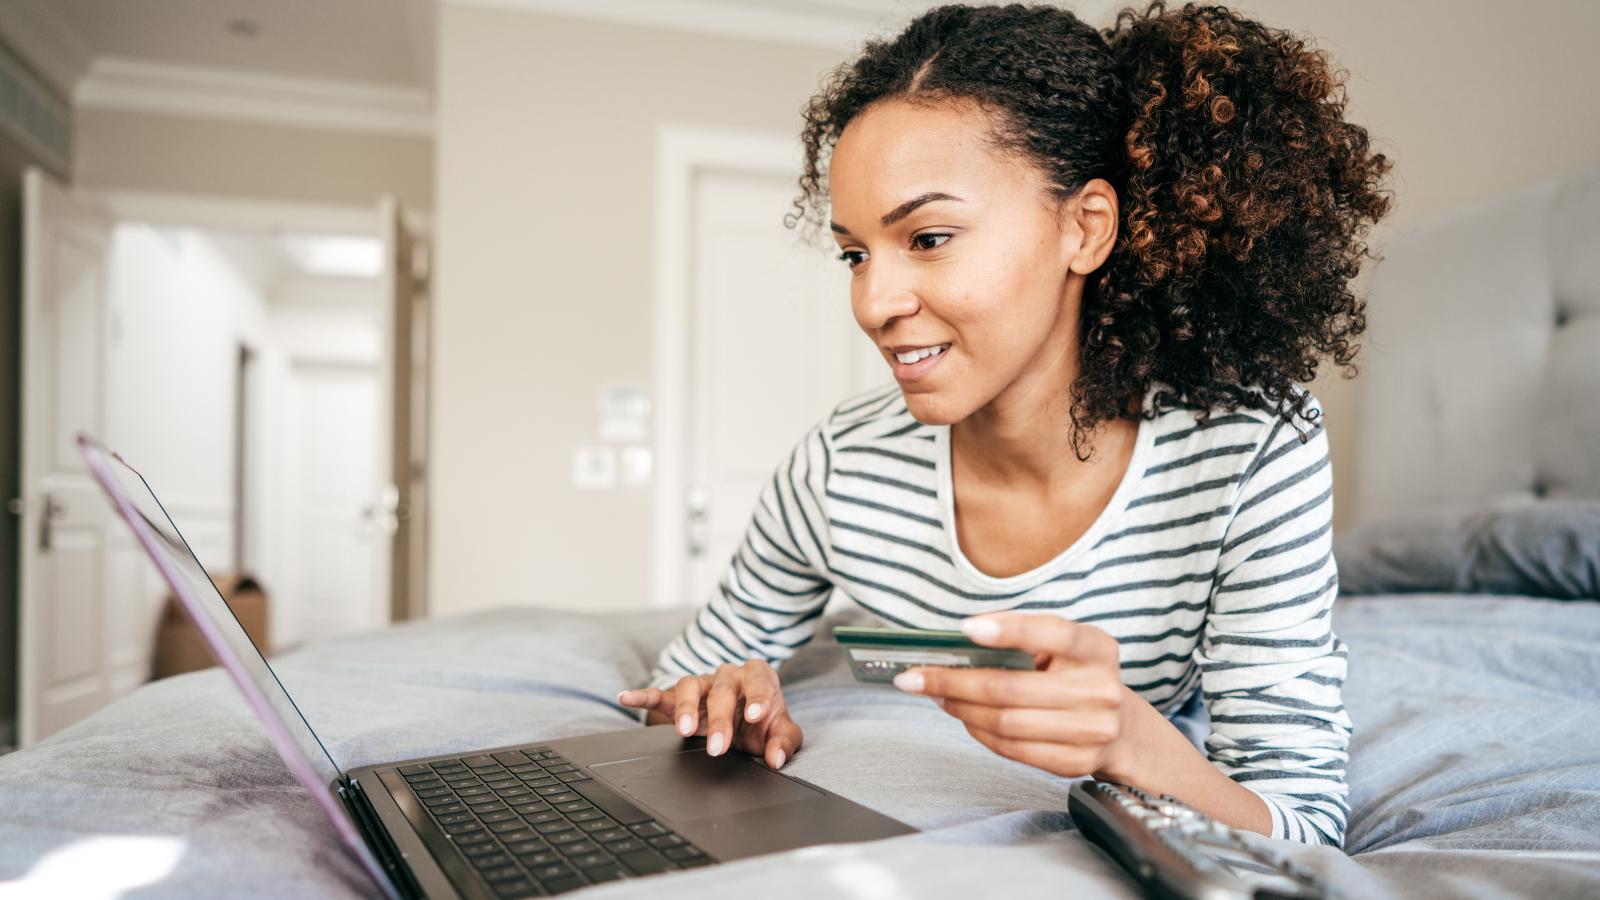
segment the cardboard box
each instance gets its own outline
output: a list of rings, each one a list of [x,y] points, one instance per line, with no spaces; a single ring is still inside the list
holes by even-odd
[[[153,678],[158,679],[215,666],[216,662],[193,623],[174,598],[169,595],[158,627]],[[215,578],[217,588],[257,648],[265,655],[271,654],[268,627],[268,597],[259,583],[247,572]]]

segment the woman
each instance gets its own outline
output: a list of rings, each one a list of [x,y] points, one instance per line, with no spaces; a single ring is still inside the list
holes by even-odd
[[[896,626],[962,629],[980,644],[1032,651],[1036,672],[915,668],[895,679],[900,689],[932,698],[994,752],[1066,777],[1090,776],[1176,796],[1224,823],[1283,839],[1340,844],[1346,819],[1344,769],[1350,726],[1339,699],[1346,653],[1328,626],[1337,583],[1331,551],[1331,477],[1318,407],[1301,388],[1323,356],[1349,368],[1365,317],[1349,283],[1367,252],[1360,238],[1389,205],[1378,185],[1389,163],[1369,150],[1367,132],[1344,121],[1341,79],[1321,52],[1223,9],[1153,6],[1101,35],[1059,8],[936,8],[839,70],[806,110],[803,216],[830,229],[852,274],[852,311],[891,366],[898,386],[847,402],[805,438],[769,484],[718,594],[662,656],[652,687],[623,693],[620,701],[707,739],[712,755],[737,747],[779,768],[802,744],[771,668],[811,638],[824,603],[837,590]],[[1213,728],[1202,753],[1167,718],[1203,702]]]

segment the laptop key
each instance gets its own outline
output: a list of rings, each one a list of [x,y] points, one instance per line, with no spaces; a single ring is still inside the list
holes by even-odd
[[[570,764],[566,764],[552,767],[548,765],[544,766],[545,770],[553,774],[575,771],[576,767]]]
[[[447,759],[433,762],[428,765],[436,770],[445,768],[458,767],[462,765],[461,759]]]
[[[518,819],[503,821],[492,823],[488,825],[489,830],[497,834],[502,834],[520,830],[526,830],[524,824]]]
[[[430,767],[424,764],[411,764],[413,765],[400,766],[397,770],[401,775],[405,776],[428,773],[430,771]]]
[[[549,822],[565,821],[564,817],[552,810],[544,810],[524,814],[525,820],[531,824],[536,825]]]
[[[496,832],[497,836],[501,841],[509,844],[521,841],[537,840],[538,836],[536,832],[525,827],[509,830]]]
[[[534,788],[559,785],[560,783],[555,777],[544,775],[541,773],[536,776],[532,773],[525,773],[522,777],[525,785]]]
[[[557,776],[564,783],[572,783],[590,780],[591,776],[581,771],[575,771],[561,774]]]
[[[545,839],[553,845],[559,846],[564,844],[584,841],[586,837],[583,833],[575,831],[561,831],[559,832],[548,833],[544,835]]]
[[[492,758],[501,763],[508,766],[520,764],[525,762],[529,759],[520,751],[506,751],[498,753],[492,755]]]
[[[476,786],[460,787],[456,788],[455,792],[457,796],[464,797],[486,794],[490,793],[490,789],[482,785],[474,785]]]
[[[595,832],[607,830],[617,830],[615,821],[602,817],[587,821],[582,822],[580,826],[584,831]],[[622,836],[631,836],[624,832]]]
[[[604,813],[591,808],[573,812],[568,817],[570,821],[581,823],[592,820],[604,818]],[[566,809],[572,804],[564,804],[559,808]]]
[[[548,891],[553,894],[563,893],[581,888],[585,883],[575,875],[568,875],[557,878],[541,879],[541,882]]]
[[[423,799],[449,795],[451,792],[450,788],[441,785],[439,787],[416,791],[414,792],[418,798]]]
[[[532,873],[543,882],[547,880],[573,875],[572,869],[563,864],[552,864],[533,868]]]
[[[477,830],[455,835],[454,839],[458,845],[462,845],[492,840],[492,836],[487,831]]]
[[[480,815],[480,820],[487,824],[517,819],[516,813],[508,810],[486,812]]]
[[[679,861],[686,860],[704,855],[702,851],[690,844],[685,844],[665,850],[664,853],[666,857],[675,861]]]
[[[463,834],[470,832],[482,830],[483,826],[475,821],[469,821],[464,823],[452,824],[444,827],[445,832],[452,835]]]
[[[423,803],[431,808],[436,812],[451,805],[462,806],[461,802],[452,794],[443,794],[438,796],[423,799]]]
[[[480,875],[486,880],[491,882],[508,880],[521,877],[521,870],[515,866],[507,865],[497,868],[480,870]]]
[[[558,784],[536,787],[534,792],[540,795],[549,796],[570,793],[570,789],[564,784]]]
[[[441,777],[448,783],[454,784],[481,783],[476,773],[464,769],[458,772],[443,773]]]
[[[672,869],[671,864],[658,855],[648,850],[640,850],[619,854],[619,859],[637,874],[644,875],[654,874]]]
[[[459,812],[446,815],[436,815],[435,818],[441,825],[451,825],[462,822],[472,821],[475,817],[469,812]]]
[[[531,789],[521,786],[520,783],[514,783],[514,786],[498,789],[494,792],[503,798],[511,798],[523,796],[528,796],[534,794]]]
[[[499,852],[500,849],[497,843],[491,841],[482,843],[469,844],[458,847],[462,853],[472,857]]]
[[[522,774],[542,771],[542,768],[536,763],[529,762],[524,764],[509,766],[507,770],[514,774]]]
[[[613,862],[609,862],[600,866],[584,869],[585,874],[593,881],[598,883],[622,879],[631,873],[619,866]]]
[[[466,806],[458,802],[445,804],[431,805],[429,811],[436,816],[458,813],[468,810]],[[454,798],[431,798],[435,801]]]
[[[555,803],[556,809],[561,811],[570,813],[591,808],[591,804],[584,800],[580,799],[576,799],[568,802],[561,802]]]
[[[610,842],[628,839],[632,839],[633,835],[625,829],[613,827],[608,829],[592,831],[590,837],[595,840],[603,842]]]
[[[586,854],[576,855],[570,858],[569,863],[585,869],[606,865],[612,862],[608,854],[597,852],[591,852]]]
[[[547,848],[526,853],[518,853],[524,864],[532,867],[562,862],[564,858],[558,853]]]
[[[648,843],[657,848],[667,848],[676,846],[685,843],[683,839],[674,834],[667,834],[648,838]]]
[[[494,759],[486,755],[476,755],[463,758],[459,762],[469,767],[489,766],[497,764]]]
[[[480,814],[507,810],[509,807],[493,794],[478,796],[465,798],[462,802],[466,803],[476,812]]]
[[[525,815],[547,811],[551,809],[550,805],[534,798],[531,802],[517,804],[512,806],[512,810],[520,814]]]
[[[500,882],[492,885],[497,894],[504,900],[517,900],[521,898],[538,896],[539,892],[532,881],[526,878]]]
[[[550,821],[538,823],[534,827],[537,832],[545,835],[572,830],[574,826],[563,819],[558,818]]]
[[[472,859],[473,865],[480,869],[501,867],[512,864],[512,859],[507,853],[493,853],[479,856]]]
[[[601,850],[600,846],[592,841],[581,840],[574,842],[558,844],[557,849],[569,856],[578,856],[597,852]]]
[[[658,835],[670,833],[669,829],[655,822],[649,822],[632,826],[631,829],[634,833],[642,837],[648,838]]]
[[[631,838],[607,843],[606,844],[607,849],[613,853],[620,854],[634,852],[648,849],[642,841],[636,838]]]

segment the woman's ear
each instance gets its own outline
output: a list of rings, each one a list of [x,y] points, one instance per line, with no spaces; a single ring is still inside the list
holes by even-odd
[[[1063,214],[1072,220],[1077,234],[1078,244],[1069,263],[1071,273],[1090,275],[1104,264],[1114,245],[1117,234],[1119,215],[1118,199],[1114,189],[1105,179],[1092,179],[1063,207]]]

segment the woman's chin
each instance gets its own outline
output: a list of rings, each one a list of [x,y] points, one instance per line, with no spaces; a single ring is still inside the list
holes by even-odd
[[[907,404],[908,410],[917,421],[925,425],[940,426],[952,425],[966,418],[973,411],[951,397],[943,396],[941,392],[914,392],[906,389],[902,385],[902,392]]]

